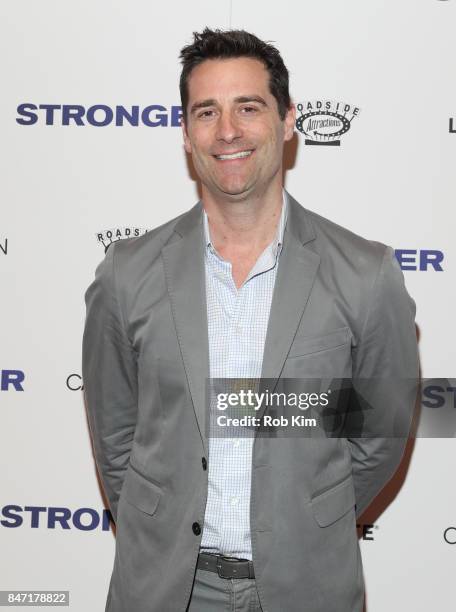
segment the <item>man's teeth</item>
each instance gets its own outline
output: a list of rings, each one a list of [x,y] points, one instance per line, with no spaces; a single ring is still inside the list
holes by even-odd
[[[249,151],[244,151],[236,153],[223,155],[217,155],[216,158],[220,160],[228,160],[242,158],[249,156],[252,152],[252,150],[247,150]]]

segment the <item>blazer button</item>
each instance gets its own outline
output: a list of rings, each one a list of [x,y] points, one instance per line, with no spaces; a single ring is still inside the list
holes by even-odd
[[[201,531],[201,528],[198,522],[194,522],[192,526],[193,533],[196,535],[200,535]]]
[[[203,470],[207,470],[207,461],[205,457],[202,457],[202,464]]]

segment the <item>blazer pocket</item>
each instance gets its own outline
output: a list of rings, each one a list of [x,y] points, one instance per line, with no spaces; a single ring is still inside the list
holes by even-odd
[[[327,527],[349,512],[355,505],[355,496],[353,479],[351,474],[336,485],[312,498],[310,502],[314,517],[320,527]]]
[[[339,347],[349,342],[350,336],[350,330],[347,326],[333,331],[322,336],[314,337],[307,337],[299,336],[295,337],[288,354],[288,358],[301,356]]]
[[[122,488],[122,494],[127,502],[148,515],[154,515],[157,509],[162,493],[162,489],[156,484],[145,477],[130,463],[129,470],[128,468]]]

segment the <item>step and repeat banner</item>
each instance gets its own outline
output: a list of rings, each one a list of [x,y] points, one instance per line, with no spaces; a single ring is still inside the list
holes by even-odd
[[[410,294],[416,300],[422,375],[421,417],[433,421],[426,433],[420,423],[397,474],[358,525],[366,583],[368,612],[454,610],[453,576],[456,563],[455,427],[451,424],[456,405],[454,326],[456,247],[454,239],[456,187],[453,168],[456,150],[456,0],[340,0],[267,3],[258,0],[178,3],[46,0],[18,2],[3,0],[0,6],[1,83],[0,280],[0,432],[0,590],[69,590],[71,611],[103,611],[114,558],[115,538],[95,468],[82,394],[81,341],[85,315],[84,294],[110,242],[139,235],[190,208],[198,199],[198,187],[186,161],[180,127],[181,109],[178,89],[180,48],[205,27],[244,28],[277,45],[290,71],[291,92],[298,109],[295,137],[286,150],[286,188],[304,206],[365,237],[394,246]]]

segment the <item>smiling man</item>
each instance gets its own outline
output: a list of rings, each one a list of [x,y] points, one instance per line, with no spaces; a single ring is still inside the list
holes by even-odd
[[[404,450],[415,399],[418,364],[414,320],[415,308],[391,248],[362,238],[301,207],[283,188],[283,147],[293,137],[295,110],[288,92],[288,72],[277,49],[245,31],[204,31],[182,50],[181,90],[184,144],[201,182],[202,199],[192,209],[143,236],[112,243],[86,295],[87,315],[83,351],[83,373],[88,414],[98,468],[117,528],[116,553],[106,608],[110,612],[215,612],[224,610],[278,612],[362,612],[365,591],[355,521],[394,474]],[[206,397],[208,379],[261,379],[280,384],[287,380],[325,379],[384,380],[385,385],[366,386],[370,410],[362,414],[362,434],[332,429],[332,435],[271,438],[256,431],[252,437],[212,435],[212,408]]]
[[[206,228],[212,239],[212,245],[223,260],[231,264],[233,279],[237,288],[241,286],[260,255],[274,237],[282,209],[282,162],[284,142],[292,138],[295,120],[295,108],[290,102],[288,90],[281,92],[280,106],[270,87],[271,79],[266,65],[257,58],[246,56],[208,59],[202,63],[194,54],[196,50],[191,47],[183,50],[184,68],[181,79],[181,91],[184,113],[183,131],[186,151],[192,155],[193,163],[202,183]],[[277,81],[284,76],[278,72],[282,61],[277,52],[268,51],[277,64],[274,76]],[[200,41],[204,44],[211,39],[206,33]],[[275,90],[281,85],[274,82]]]

